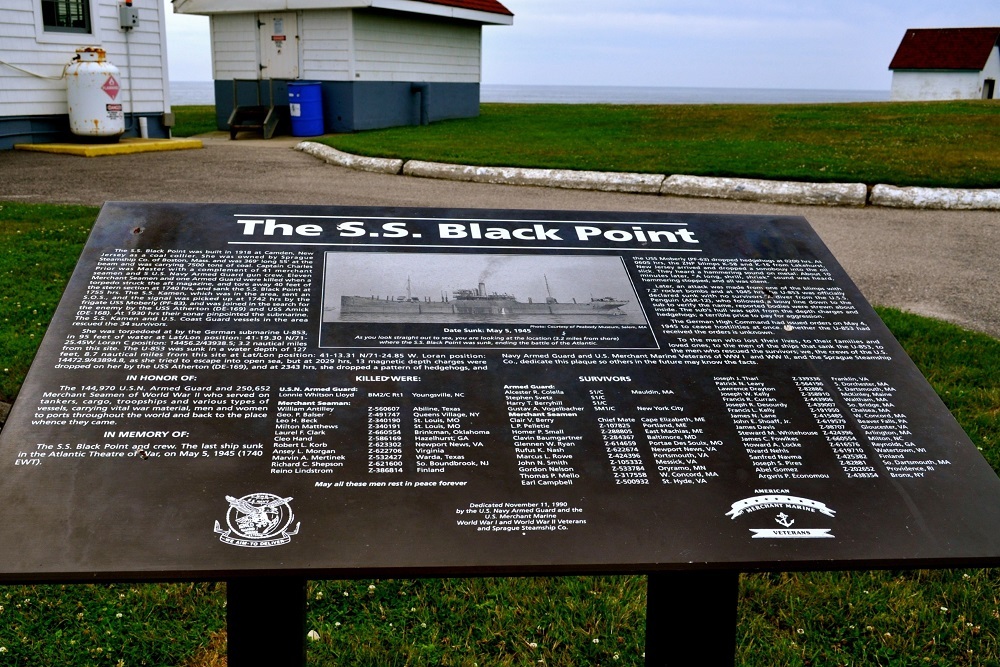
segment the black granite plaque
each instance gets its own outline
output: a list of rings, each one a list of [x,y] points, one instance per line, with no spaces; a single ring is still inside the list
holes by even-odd
[[[317,577],[718,569],[815,569],[996,564],[1000,555],[1000,481],[803,218],[793,217],[114,203],[105,205],[0,440],[0,503],[8,511],[0,561],[2,580],[221,578],[260,573]]]

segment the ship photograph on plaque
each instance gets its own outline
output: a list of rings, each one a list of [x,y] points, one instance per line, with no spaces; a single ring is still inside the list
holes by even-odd
[[[538,343],[543,335],[550,339],[549,344],[559,345],[555,330],[586,327],[629,332],[626,342],[654,348],[656,342],[622,258],[614,256],[501,254],[497,255],[443,253],[327,252],[325,259],[323,346],[398,345],[410,347],[439,347],[456,337],[445,334],[490,333],[482,338],[482,344],[497,347],[528,338]],[[390,340],[383,324],[403,325],[409,336]],[[635,332],[645,330],[645,339],[638,339]],[[349,323],[365,323],[372,327],[353,326]]]

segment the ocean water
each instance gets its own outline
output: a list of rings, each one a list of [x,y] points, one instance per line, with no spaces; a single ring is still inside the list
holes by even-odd
[[[176,106],[199,105],[214,105],[214,83],[210,81],[189,82],[185,81],[169,81],[169,92],[171,105]]]
[[[621,104],[770,104],[833,103],[889,101],[889,91],[871,90],[819,90],[728,88],[650,87],[606,86],[557,86],[481,84],[481,101],[491,103],[550,103],[571,104],[594,103]],[[214,87],[212,82],[170,81],[171,102],[175,105],[214,105]]]
[[[888,91],[812,90],[782,89],[659,87],[601,86],[531,86],[482,84],[481,89],[482,102],[517,103],[560,103],[564,104],[587,103],[630,104],[731,104],[818,103],[887,101],[890,96]]]

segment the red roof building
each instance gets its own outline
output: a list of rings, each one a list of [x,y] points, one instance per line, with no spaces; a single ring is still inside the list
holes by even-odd
[[[478,116],[484,27],[513,25],[513,13],[498,0],[170,0],[176,13],[209,16],[218,129],[229,129],[233,136],[246,125],[236,121],[244,115],[266,111],[265,121],[277,119],[279,133],[287,117],[293,134],[302,123],[303,105],[289,96],[304,81],[319,84],[319,98],[306,101],[306,112],[315,120],[308,132],[316,133],[321,122],[323,133],[346,132]]]
[[[979,99],[994,99],[996,95],[996,82],[1000,75],[1000,26],[971,28],[908,29],[888,67],[893,73],[892,100]]]

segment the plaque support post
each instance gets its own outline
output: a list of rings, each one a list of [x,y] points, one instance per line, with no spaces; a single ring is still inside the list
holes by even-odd
[[[739,572],[723,571],[719,572],[661,572],[648,574],[645,664],[649,667],[663,667],[682,664],[682,654],[686,656],[694,649],[698,664],[707,667],[734,667],[735,660]],[[692,646],[695,637],[711,637],[709,641]]]
[[[304,667],[306,663],[306,578],[276,576],[233,579],[227,582],[227,664],[231,667],[250,667],[260,665],[286,665],[290,667]]]

